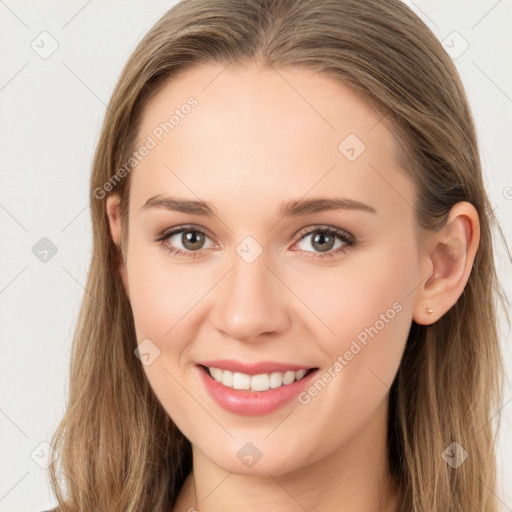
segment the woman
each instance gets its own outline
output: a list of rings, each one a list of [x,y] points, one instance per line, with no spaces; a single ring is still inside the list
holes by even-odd
[[[68,408],[51,444],[60,452],[60,463],[51,467],[52,485],[61,510],[155,511],[222,510],[497,511],[493,412],[498,403],[502,377],[494,299],[499,290],[492,253],[493,214],[483,184],[474,125],[464,90],[453,64],[434,35],[412,11],[397,0],[184,0],[168,11],[139,44],[125,66],[109,104],[91,172],[91,201],[94,251],[73,347]]]

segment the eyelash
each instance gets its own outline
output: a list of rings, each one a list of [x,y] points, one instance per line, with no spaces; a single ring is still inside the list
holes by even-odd
[[[354,246],[356,242],[355,238],[347,232],[338,228],[323,226],[318,226],[307,231],[303,231],[299,233],[299,238],[298,242],[302,241],[307,236],[316,233],[320,233],[334,236],[340,239],[345,245],[337,250],[324,253],[313,253],[313,255],[308,257],[320,258],[320,259],[332,257],[346,250],[346,248]],[[200,251],[184,251],[166,244],[167,239],[176,234],[188,231],[201,233],[209,238],[211,238],[204,230],[192,225],[177,227],[167,231],[158,236],[159,237],[155,240],[171,254],[180,255],[187,257],[195,258],[200,256]]]

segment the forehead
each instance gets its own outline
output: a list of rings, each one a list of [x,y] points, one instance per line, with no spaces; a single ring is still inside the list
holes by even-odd
[[[133,197],[139,206],[151,195],[169,192],[188,197],[198,196],[205,199],[218,195],[245,206],[274,198],[277,202],[310,194],[322,195],[335,189],[360,200],[382,200],[382,187],[389,187],[383,176],[400,188],[408,186],[398,172],[395,155],[396,143],[381,114],[372,110],[346,86],[331,78],[304,68],[273,68],[256,65],[242,66],[205,64],[187,70],[172,78],[150,101],[144,111],[136,143],[137,149],[149,143],[153,147],[137,164],[132,174]]]

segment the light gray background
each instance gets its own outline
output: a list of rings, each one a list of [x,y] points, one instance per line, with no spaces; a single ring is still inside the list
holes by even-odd
[[[158,1],[97,0],[49,1],[0,0],[0,47],[1,55],[0,98],[2,115],[0,119],[1,160],[0,213],[2,239],[0,267],[1,341],[1,393],[0,406],[1,450],[0,511],[39,511],[55,505],[44,470],[35,461],[44,461],[49,438],[64,411],[70,346],[90,258],[91,232],[88,204],[88,182],[92,158],[106,106],[122,67],[138,41],[174,2]],[[510,66],[512,42],[512,0],[417,0],[405,2],[426,22],[440,40],[447,40],[466,88],[477,125],[487,188],[508,240],[512,240],[512,75]],[[501,410],[502,426],[498,457],[503,510],[512,510],[512,490],[502,483],[512,481],[512,398],[510,374]],[[31,251],[42,237],[48,237],[59,251],[44,264]],[[500,241],[497,245],[500,276],[511,297],[511,268]],[[502,320],[502,339],[506,365],[511,368],[510,330]],[[45,59],[36,52],[50,51],[53,38],[59,47]]]

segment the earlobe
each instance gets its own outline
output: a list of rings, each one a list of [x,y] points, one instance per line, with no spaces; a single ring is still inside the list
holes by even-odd
[[[429,255],[425,258],[422,272],[426,267],[430,269],[428,276],[418,289],[414,307],[413,318],[416,323],[424,325],[432,324],[448,311],[457,301],[463,292],[468,280],[474,261],[480,237],[478,213],[473,205],[467,202],[460,202],[453,206],[450,212],[449,217],[444,227],[433,235],[432,240],[428,245],[431,249]]]

